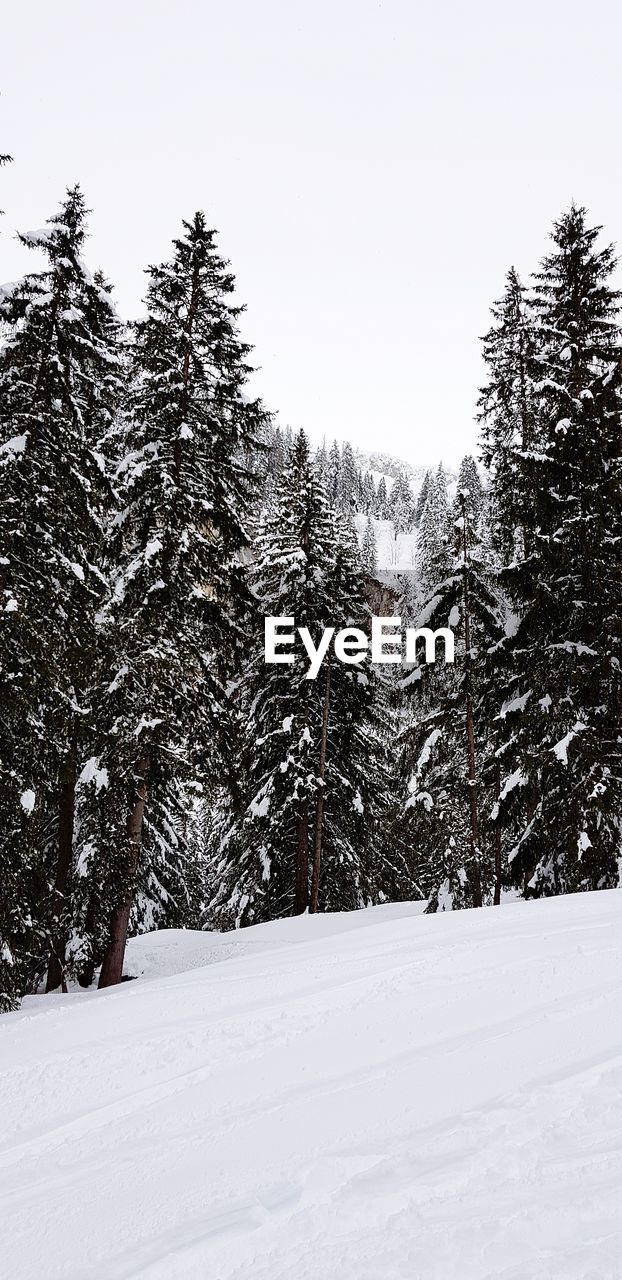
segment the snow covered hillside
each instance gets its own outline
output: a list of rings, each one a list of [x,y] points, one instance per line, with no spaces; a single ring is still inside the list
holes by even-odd
[[[382,572],[391,571],[395,573],[414,572],[416,564],[417,542],[417,532],[401,533],[396,532],[393,521],[374,519],[372,522],[375,532],[377,551],[377,569]],[[363,515],[357,514],[354,518],[356,528],[361,541],[367,524],[367,518]]]
[[[425,918],[417,905],[382,907],[346,916],[304,917],[229,935],[152,935],[130,945],[130,971],[152,974],[188,967],[172,976],[140,979],[99,993],[34,998],[0,1021],[0,1086],[2,1274],[14,1280],[116,1280],[132,1277],[166,1280],[583,1280],[612,1280],[621,1276],[622,1084],[622,894],[613,891]]]

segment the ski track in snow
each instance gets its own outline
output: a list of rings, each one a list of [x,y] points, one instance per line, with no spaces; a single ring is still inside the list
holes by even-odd
[[[615,891],[431,917],[420,916],[420,904],[387,906],[353,914],[283,921],[230,935],[168,933],[148,935],[129,944],[128,971],[150,975],[107,992],[27,999],[19,1012],[0,1019],[0,1274],[11,1280],[448,1280],[619,1280],[622,1276],[622,894]]]

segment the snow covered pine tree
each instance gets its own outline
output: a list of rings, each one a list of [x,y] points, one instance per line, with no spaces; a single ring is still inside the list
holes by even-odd
[[[493,587],[488,566],[481,558],[475,530],[479,497],[477,485],[474,504],[467,489],[458,492],[453,548],[446,537],[446,492],[437,475],[432,481],[421,524],[427,593],[416,626],[435,629],[450,625],[456,637],[456,666],[428,665],[417,667],[404,679],[404,692],[415,699],[410,722],[404,730],[402,768],[407,787],[406,824],[412,842],[422,851],[415,857],[422,885],[430,899],[429,910],[484,905],[495,873],[498,897],[500,870],[482,842],[482,818],[485,805],[480,774],[492,751],[491,718],[483,713],[493,674],[488,650],[503,636],[503,607]],[[435,582],[430,580],[434,566],[446,575]],[[430,518],[435,509],[440,527]]]
[[[240,657],[243,638],[241,623],[251,605],[239,557],[248,540],[244,526],[250,479],[239,458],[256,441],[266,420],[262,406],[244,395],[250,348],[238,337],[237,320],[241,309],[231,303],[234,281],[201,212],[184,226],[169,262],[150,268],[146,317],[133,327],[126,453],[117,470],[121,510],[111,534],[116,571],[107,623],[108,670],[98,692],[97,711],[100,736],[92,774],[91,819],[83,824],[84,905],[82,925],[86,958],[91,965],[103,956],[100,987],[121,981],[125,942],[139,882],[157,920],[157,900],[188,892],[178,795],[190,797],[227,757],[228,682]]]
[[[377,567],[377,544],[374,521],[371,516],[368,516],[366,522],[361,545],[361,558],[362,566],[366,573],[371,577],[375,575]]]
[[[387,801],[382,744],[378,724],[378,695],[373,674],[326,657],[316,681],[306,679],[307,664],[299,652],[293,664],[264,665],[263,634],[247,679],[249,798],[245,816],[227,832],[216,862],[217,889],[209,917],[219,924],[246,924],[314,909],[348,909],[373,899],[377,880],[372,851],[378,843],[378,815]],[[267,513],[259,541],[255,585],[261,615],[294,617],[298,626],[307,626],[316,644],[324,627],[360,626],[367,614],[357,544],[348,524],[330,511],[327,498],[311,463],[307,439],[302,431],[296,438],[288,474],[283,477],[275,510]]]
[[[426,500],[421,516],[417,544],[417,571],[420,589],[423,597],[427,597],[432,588],[446,577],[450,570],[452,560],[451,551],[451,522],[446,479],[442,465],[437,470],[431,477]]]
[[[622,500],[620,466],[621,380],[619,297],[610,284],[615,262],[612,246],[597,248],[600,227],[589,228],[585,210],[574,206],[553,225],[553,252],[545,258],[535,280],[535,295],[526,322],[524,300],[512,278],[503,305],[495,311],[496,327],[486,338],[484,350],[491,376],[481,402],[485,427],[485,457],[491,468],[498,525],[510,531],[509,562],[504,579],[520,620],[505,646],[508,695],[500,711],[506,727],[501,808],[512,812],[519,828],[513,860],[517,880],[535,893],[555,893],[609,887],[617,883],[620,840],[621,743],[619,726],[622,575]]]
[[[89,694],[95,658],[95,616],[104,594],[101,568],[102,522],[109,494],[102,451],[121,392],[119,329],[109,293],[100,276],[93,278],[80,257],[86,234],[86,210],[83,195],[76,186],[44,230],[20,236],[23,244],[44,253],[49,265],[4,292],[0,313],[10,332],[0,355],[0,425],[4,442],[1,448],[2,578],[4,597],[2,653],[3,683],[2,802],[3,848],[12,865],[9,879],[37,923],[37,937],[30,940],[30,970],[45,967],[49,954],[48,990],[63,982],[73,847],[76,769],[80,750],[89,729]]]

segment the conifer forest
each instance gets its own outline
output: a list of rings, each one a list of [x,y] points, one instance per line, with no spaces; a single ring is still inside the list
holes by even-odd
[[[60,0],[2,7],[0,79],[0,1280],[622,1280],[622,198],[616,163],[622,107],[622,8],[610,0],[523,0],[519,7],[488,0],[227,0]]]
[[[73,187],[40,230],[21,237],[46,263],[0,293],[0,494],[2,599],[0,757],[0,1001],[10,1011],[27,992],[121,982],[127,935],[168,927],[225,931],[306,912],[349,911],[376,903],[421,900],[429,912],[498,905],[504,892],[533,898],[615,887],[619,880],[621,835],[622,343],[620,296],[612,284],[615,251],[586,209],[572,203],[551,227],[547,254],[523,276],[510,266],[481,341],[486,375],[477,400],[479,455],[464,457],[457,474],[359,454],[349,442],[316,445],[248,392],[254,352],[241,338],[234,276],[224,244],[202,212],[189,213],[159,263],[146,267],[142,318],[126,324],[115,308],[113,284],[88,258],[88,208],[80,187]],[[343,665],[329,652],[316,680],[307,680],[301,654],[289,665],[265,665],[264,617],[290,615],[317,637],[326,626],[367,628],[373,613],[399,616],[405,625],[451,626],[456,638],[455,664]],[[378,539],[413,534],[411,566],[381,564]]]

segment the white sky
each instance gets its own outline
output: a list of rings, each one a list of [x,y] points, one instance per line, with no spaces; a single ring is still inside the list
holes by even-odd
[[[35,263],[13,240],[13,229],[38,227],[56,210],[66,185],[81,181],[92,213],[88,260],[115,281],[118,307],[125,316],[139,312],[146,264],[166,258],[181,219],[204,207],[237,277],[239,297],[248,304],[243,331],[255,347],[258,389],[283,422],[399,454],[412,462],[455,461],[475,443],[473,413],[480,373],[478,337],[488,326],[488,310],[512,261],[527,273],[545,250],[550,221],[575,197],[616,240],[621,229],[622,6],[614,0],[400,0],[156,0],[4,0],[1,23],[0,148],[16,158],[1,174],[0,280],[15,278]]]

